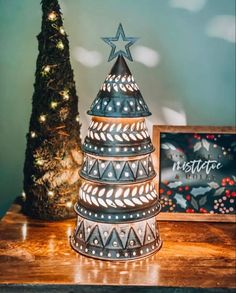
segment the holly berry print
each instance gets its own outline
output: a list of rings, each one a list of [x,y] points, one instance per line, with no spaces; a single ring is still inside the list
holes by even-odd
[[[162,133],[161,138],[160,173],[160,186],[159,190],[163,212],[209,213],[212,214],[235,214],[236,190],[236,139],[235,134],[182,133]]]

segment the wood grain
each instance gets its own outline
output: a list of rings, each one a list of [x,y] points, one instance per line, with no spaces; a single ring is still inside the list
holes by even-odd
[[[163,222],[159,224],[161,236],[164,242],[162,249],[157,253],[150,257],[142,260],[130,262],[112,262],[90,259],[75,253],[70,247],[69,238],[75,225],[74,220],[67,220],[63,222],[49,222],[29,219],[19,212],[19,206],[14,205],[0,223],[0,284],[63,284],[118,285],[163,286],[170,287],[235,288],[235,224],[227,223],[215,223]]]
[[[226,222],[236,223],[236,215],[222,214],[208,214],[210,213],[205,214],[201,214],[193,213],[195,214],[190,214],[175,212],[161,212],[158,216],[158,221],[190,221],[203,222],[201,221],[208,222]]]
[[[160,134],[165,132],[166,133],[215,133],[224,134],[222,133],[236,134],[236,127],[228,126],[183,126],[161,125],[153,125],[153,144],[155,148],[153,155],[153,163],[156,171],[158,175],[156,180],[157,190],[159,190],[160,174]],[[171,212],[165,213],[164,212],[159,214],[159,220],[162,221],[170,220],[173,221],[194,221],[217,222],[234,222],[235,224],[236,219],[235,215],[215,214],[203,214],[173,213],[169,213]]]

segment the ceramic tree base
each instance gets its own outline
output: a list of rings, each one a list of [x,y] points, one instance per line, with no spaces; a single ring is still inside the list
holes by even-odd
[[[108,223],[101,223],[88,220],[78,216],[77,228],[71,239],[71,245],[75,250],[84,255],[105,260],[116,260],[120,261],[137,259],[149,256],[160,249],[162,242],[159,235],[159,231],[157,226],[155,217],[145,220],[129,223],[112,224]]]

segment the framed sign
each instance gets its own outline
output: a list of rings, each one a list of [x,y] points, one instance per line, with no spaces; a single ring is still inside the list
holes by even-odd
[[[159,180],[158,181],[159,190],[162,206],[162,211],[158,219],[163,220],[184,220],[207,221],[235,222],[236,198],[236,131],[234,127],[183,126],[155,126],[153,128],[153,142],[156,149],[154,159],[154,164],[158,173]]]

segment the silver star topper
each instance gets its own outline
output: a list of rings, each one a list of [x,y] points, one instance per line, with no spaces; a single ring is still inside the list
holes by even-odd
[[[125,57],[131,61],[133,61],[130,51],[129,47],[133,45],[136,41],[139,38],[133,37],[126,37],[121,23],[120,23],[117,30],[116,35],[115,37],[103,37],[102,40],[112,47],[108,60],[109,61],[120,55],[124,57]],[[126,43],[126,45],[123,44]]]

